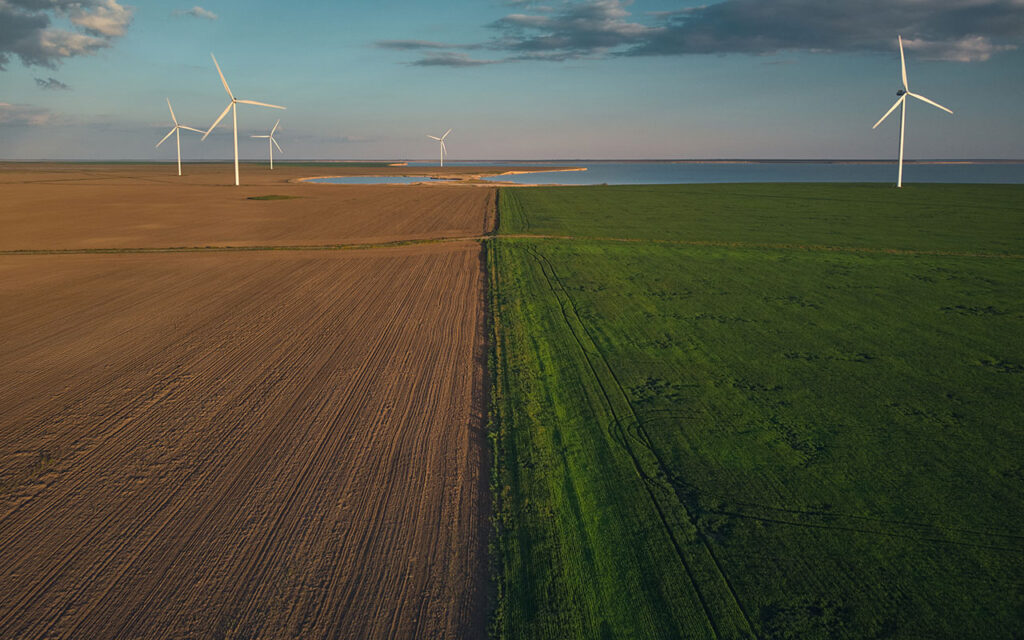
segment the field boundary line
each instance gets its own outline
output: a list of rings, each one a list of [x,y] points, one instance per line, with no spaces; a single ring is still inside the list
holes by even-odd
[[[446,237],[403,239],[379,242],[314,244],[310,245],[206,245],[159,247],[36,249],[14,249],[0,250],[0,256],[81,255],[239,252],[306,251],[346,251],[399,248],[409,246],[470,241],[477,242],[487,242],[497,239],[520,240],[587,241],[596,242],[650,244],[654,245],[766,250],[795,250],[809,252],[826,252],[860,254],[1024,260],[1024,254],[1002,253],[961,252],[928,250],[853,247],[713,241],[662,240],[609,237],[590,237],[563,235],[518,233],[508,234],[496,230],[490,233]],[[500,222],[496,210],[496,227]]]

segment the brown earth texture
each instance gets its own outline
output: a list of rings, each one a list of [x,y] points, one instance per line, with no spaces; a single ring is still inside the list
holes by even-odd
[[[321,168],[243,166],[243,188],[230,186],[230,165],[188,165],[181,179],[169,165],[0,165],[0,173],[0,538],[0,638],[423,638],[484,636],[486,627],[487,447],[483,431],[485,358],[482,247],[471,239],[358,249],[336,246],[479,236],[493,224],[494,188],[470,186],[336,186],[292,183],[295,177],[345,173]],[[249,200],[262,195],[294,196],[283,200]]]

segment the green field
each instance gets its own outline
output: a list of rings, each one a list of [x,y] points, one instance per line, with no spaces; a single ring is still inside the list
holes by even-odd
[[[901,191],[877,185],[697,185],[691,186],[502,189],[499,196],[500,236],[488,243],[491,301],[497,604],[492,631],[498,638],[882,638],[1015,638],[1024,624],[1024,187],[915,185]]]

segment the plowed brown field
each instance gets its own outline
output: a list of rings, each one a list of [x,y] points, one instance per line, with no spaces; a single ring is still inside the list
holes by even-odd
[[[349,169],[279,165],[272,173],[260,165],[242,166],[242,187],[224,187],[233,181],[233,168],[228,165],[184,165],[185,176],[177,177],[175,168],[167,165],[35,165],[0,163],[0,230],[0,251],[25,250],[188,247],[217,246],[318,245],[383,242],[476,235],[485,230],[483,212],[493,208],[494,187],[453,185],[334,185],[288,182],[304,176],[327,174],[408,174],[409,168],[395,167]],[[250,200],[265,195],[290,196],[282,200]]]
[[[487,499],[485,438],[482,431],[483,359],[481,247],[475,242],[457,242],[359,251],[269,251],[0,256],[0,638],[389,638],[478,637],[485,628]],[[424,188],[420,200],[438,192],[472,194],[450,210],[440,203],[424,233],[483,229],[489,188]],[[60,212],[43,208],[41,231],[26,223],[20,233],[40,246],[73,245],[74,233],[59,230]],[[174,214],[230,236],[233,226],[195,201],[193,209]],[[299,206],[290,224],[276,223],[281,236],[319,238],[302,225],[323,222]],[[414,197],[393,211],[414,220],[422,214]],[[239,227],[255,244],[272,245],[275,238]],[[50,205],[73,217],[78,197]],[[372,206],[381,204],[357,188],[343,188]],[[141,206],[139,217],[154,221],[163,217]],[[352,232],[338,213],[337,236]],[[107,222],[116,227],[130,217],[123,211]],[[178,247],[190,240],[165,236]]]

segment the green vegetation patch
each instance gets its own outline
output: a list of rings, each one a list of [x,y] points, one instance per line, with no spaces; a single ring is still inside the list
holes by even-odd
[[[1024,428],[1024,260],[1011,257],[878,253],[588,240],[498,238],[489,243],[495,467],[494,480],[498,600],[493,629],[498,638],[727,638],[1010,637],[1024,625]],[[853,217],[844,224],[865,234],[856,244],[884,249],[885,237],[919,250],[1021,251],[1013,239],[1020,217],[965,228],[959,244],[928,227],[915,236],[905,216],[886,228],[886,216],[873,214],[877,229]],[[580,237],[594,212],[605,209],[608,188],[576,189],[572,205],[553,205],[544,189],[501,190],[501,229],[521,231],[515,216],[543,211],[550,231]],[[776,210],[777,222],[795,231],[788,243],[811,246],[840,224],[830,215],[817,222]],[[734,236],[760,243],[756,231],[734,222]],[[667,236],[688,236],[686,226],[661,220]],[[611,218],[594,234],[625,235]],[[953,220],[956,212],[936,206],[935,218]]]
[[[275,194],[268,194],[270,195],[251,196],[246,199],[253,200],[265,201],[297,199],[302,197],[300,196],[281,195]]]
[[[797,246],[969,252],[1024,253],[1024,185],[909,185],[901,189],[875,184],[716,184],[703,185],[501,188],[501,232],[557,235],[592,238],[623,238],[670,241]]]

